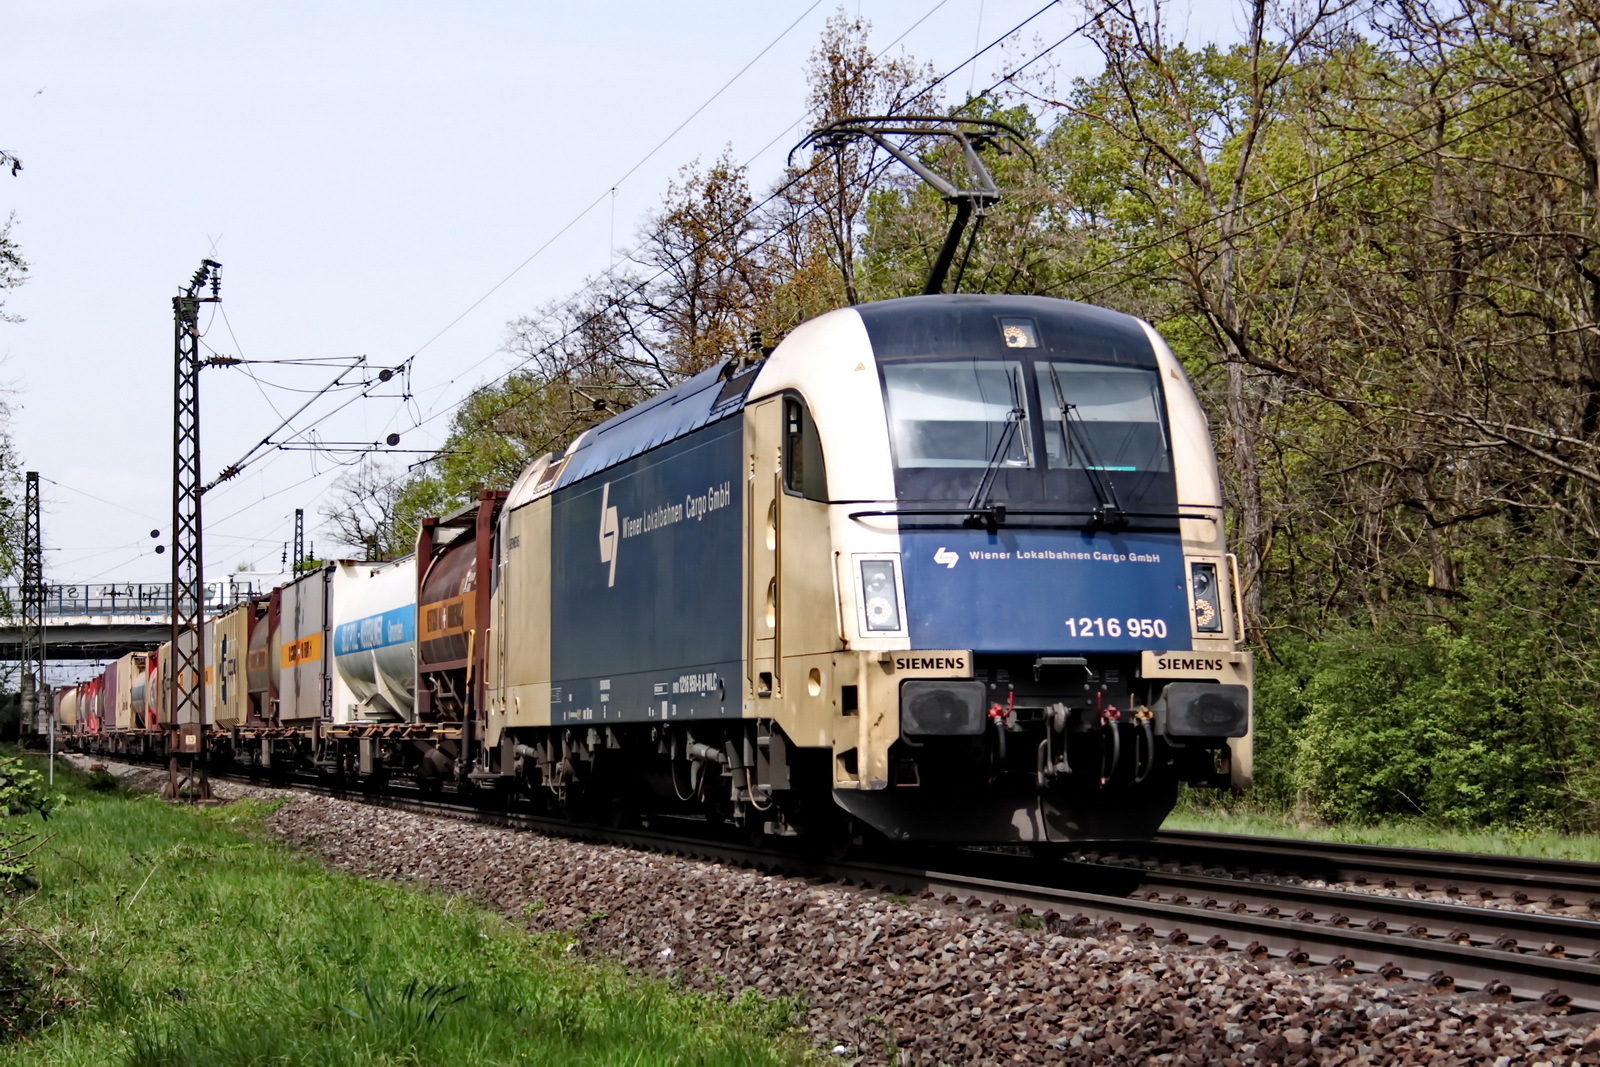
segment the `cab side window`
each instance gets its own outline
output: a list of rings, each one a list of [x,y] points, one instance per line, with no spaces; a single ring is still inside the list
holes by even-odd
[[[827,499],[826,476],[821,442],[814,422],[804,401],[791,395],[784,400],[784,474],[785,488],[789,493],[825,503]]]

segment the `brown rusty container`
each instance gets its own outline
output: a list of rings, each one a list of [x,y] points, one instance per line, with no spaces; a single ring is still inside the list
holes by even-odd
[[[464,666],[468,653],[469,633],[476,615],[476,566],[475,537],[464,535],[438,550],[423,578],[418,605],[418,660],[420,669],[427,670],[448,666]]]
[[[493,565],[493,527],[507,494],[486,490],[475,503],[448,517],[423,519],[419,533],[417,555],[419,574],[417,605],[417,718],[426,721],[464,721],[469,739],[483,715],[488,612]]]

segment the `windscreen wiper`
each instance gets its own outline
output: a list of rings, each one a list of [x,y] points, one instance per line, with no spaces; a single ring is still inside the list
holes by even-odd
[[[993,483],[1025,416],[1024,401],[1015,376],[1010,381],[1013,404],[1007,415],[997,447],[988,462],[978,484],[967,505],[968,515],[965,526],[984,526],[991,532],[1005,522],[1006,506],[992,503],[989,498]]]
[[[1067,404],[1055,365],[1046,363],[1061,417],[1064,449],[1068,450],[1064,460],[1070,463],[1071,448],[1076,447],[1083,460],[1083,465],[1098,502],[1094,515],[1094,524],[1113,530],[1127,526],[1127,514],[1121,506],[1113,481],[1094,455],[1086,425],[1076,405]]]

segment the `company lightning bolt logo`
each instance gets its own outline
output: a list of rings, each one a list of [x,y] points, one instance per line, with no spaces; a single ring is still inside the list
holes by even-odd
[[[618,508],[609,505],[609,492],[610,484],[606,483],[603,488],[602,495],[599,537],[600,559],[603,564],[609,564],[607,587],[614,586],[619,537],[619,525]]]
[[[959,560],[959,556],[953,551],[941,546],[935,553],[933,557],[936,564],[942,565],[949,569],[954,569]]]

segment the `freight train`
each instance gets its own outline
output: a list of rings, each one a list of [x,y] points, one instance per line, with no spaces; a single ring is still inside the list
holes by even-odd
[[[508,490],[484,492],[463,511],[423,522],[413,557],[388,563],[329,563],[213,621],[206,636],[207,747],[213,762],[532,796],[576,818],[617,820],[677,812],[737,825],[756,835],[880,835],[893,840],[1048,843],[1149,836],[1173,806],[1180,781],[1236,789],[1251,781],[1251,661],[1243,640],[1237,567],[1225,547],[1222,491],[1206,419],[1179,362],[1148,323],[1106,309],[1037,296],[925,295],[834,310],[798,327],[773,350],[732,358],[597,425],[529,465]],[[175,725],[149,682],[167,655],[128,655],[94,681],[59,696],[60,719],[80,747],[106,753],[158,748]]]

